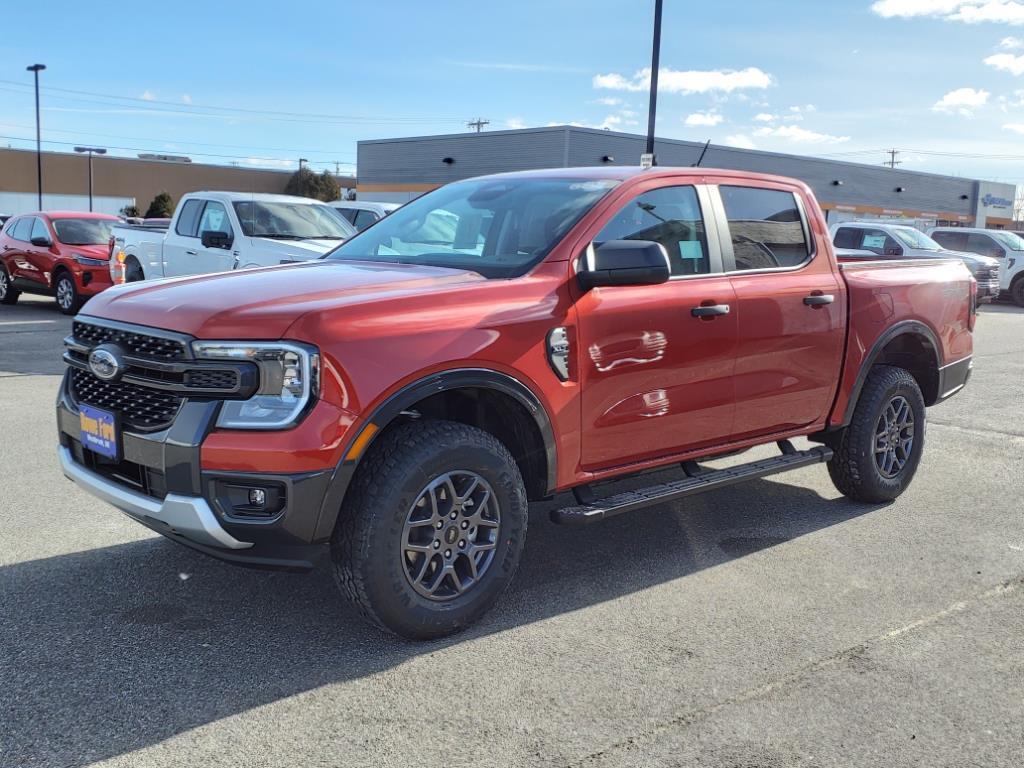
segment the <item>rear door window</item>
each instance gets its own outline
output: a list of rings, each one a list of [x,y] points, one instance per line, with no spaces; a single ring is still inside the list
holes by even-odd
[[[30,240],[33,221],[33,217],[25,217],[17,220],[10,228],[8,234],[14,239],[25,242]]]
[[[1005,251],[997,244],[993,238],[986,235],[975,233],[968,234],[966,250],[970,252],[988,256],[1005,256]]]
[[[737,271],[797,267],[809,261],[812,251],[809,245],[807,230],[796,197],[792,192],[753,187],[721,186],[719,189],[726,214]]]
[[[947,232],[936,232],[932,233],[931,237],[946,249],[958,251],[964,251],[967,247],[967,238],[966,233]]]
[[[175,232],[179,235],[187,237],[197,237],[197,227],[200,214],[204,201],[199,199],[189,199],[183,203],[175,227]]]

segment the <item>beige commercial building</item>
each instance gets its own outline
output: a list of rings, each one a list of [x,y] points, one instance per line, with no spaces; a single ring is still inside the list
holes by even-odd
[[[150,202],[159,192],[166,191],[175,202],[185,193],[200,190],[282,193],[293,172],[244,167],[105,156],[94,156],[93,161],[93,186],[94,210],[116,214],[123,206],[135,204],[144,213]],[[49,210],[88,210],[88,158],[84,154],[42,152],[43,208]],[[15,214],[38,210],[36,153],[31,150],[0,148],[0,213]],[[349,177],[338,177],[341,187],[354,187],[356,181]]]

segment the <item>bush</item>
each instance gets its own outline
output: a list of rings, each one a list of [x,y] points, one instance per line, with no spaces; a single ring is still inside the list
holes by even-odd
[[[141,215],[137,206],[133,204],[127,205],[120,209],[119,214],[123,217],[127,218],[136,217],[140,217]]]
[[[318,175],[307,167],[303,167],[296,171],[290,179],[284,190],[286,194],[317,199],[326,202],[337,200],[340,196],[341,191],[338,182],[326,169],[322,174]]]
[[[173,201],[171,197],[166,191],[162,191],[155,196],[145,214],[145,218],[168,218],[172,217],[174,209]]]

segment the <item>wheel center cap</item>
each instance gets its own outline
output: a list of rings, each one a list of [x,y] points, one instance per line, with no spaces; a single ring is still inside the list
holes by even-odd
[[[458,537],[459,533],[457,526],[452,526],[448,527],[444,534],[444,539],[447,544],[451,545],[455,543]]]

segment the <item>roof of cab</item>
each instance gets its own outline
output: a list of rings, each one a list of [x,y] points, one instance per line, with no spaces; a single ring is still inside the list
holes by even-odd
[[[802,187],[807,186],[802,182],[793,178],[747,171],[706,167],[680,167],[658,166],[648,169],[637,166],[593,166],[591,167],[566,167],[508,172],[477,177],[475,179],[513,179],[550,178],[590,180],[607,180],[624,181],[638,177],[655,178],[689,176],[697,178],[705,176],[732,177],[739,179],[789,184],[795,184]]]

